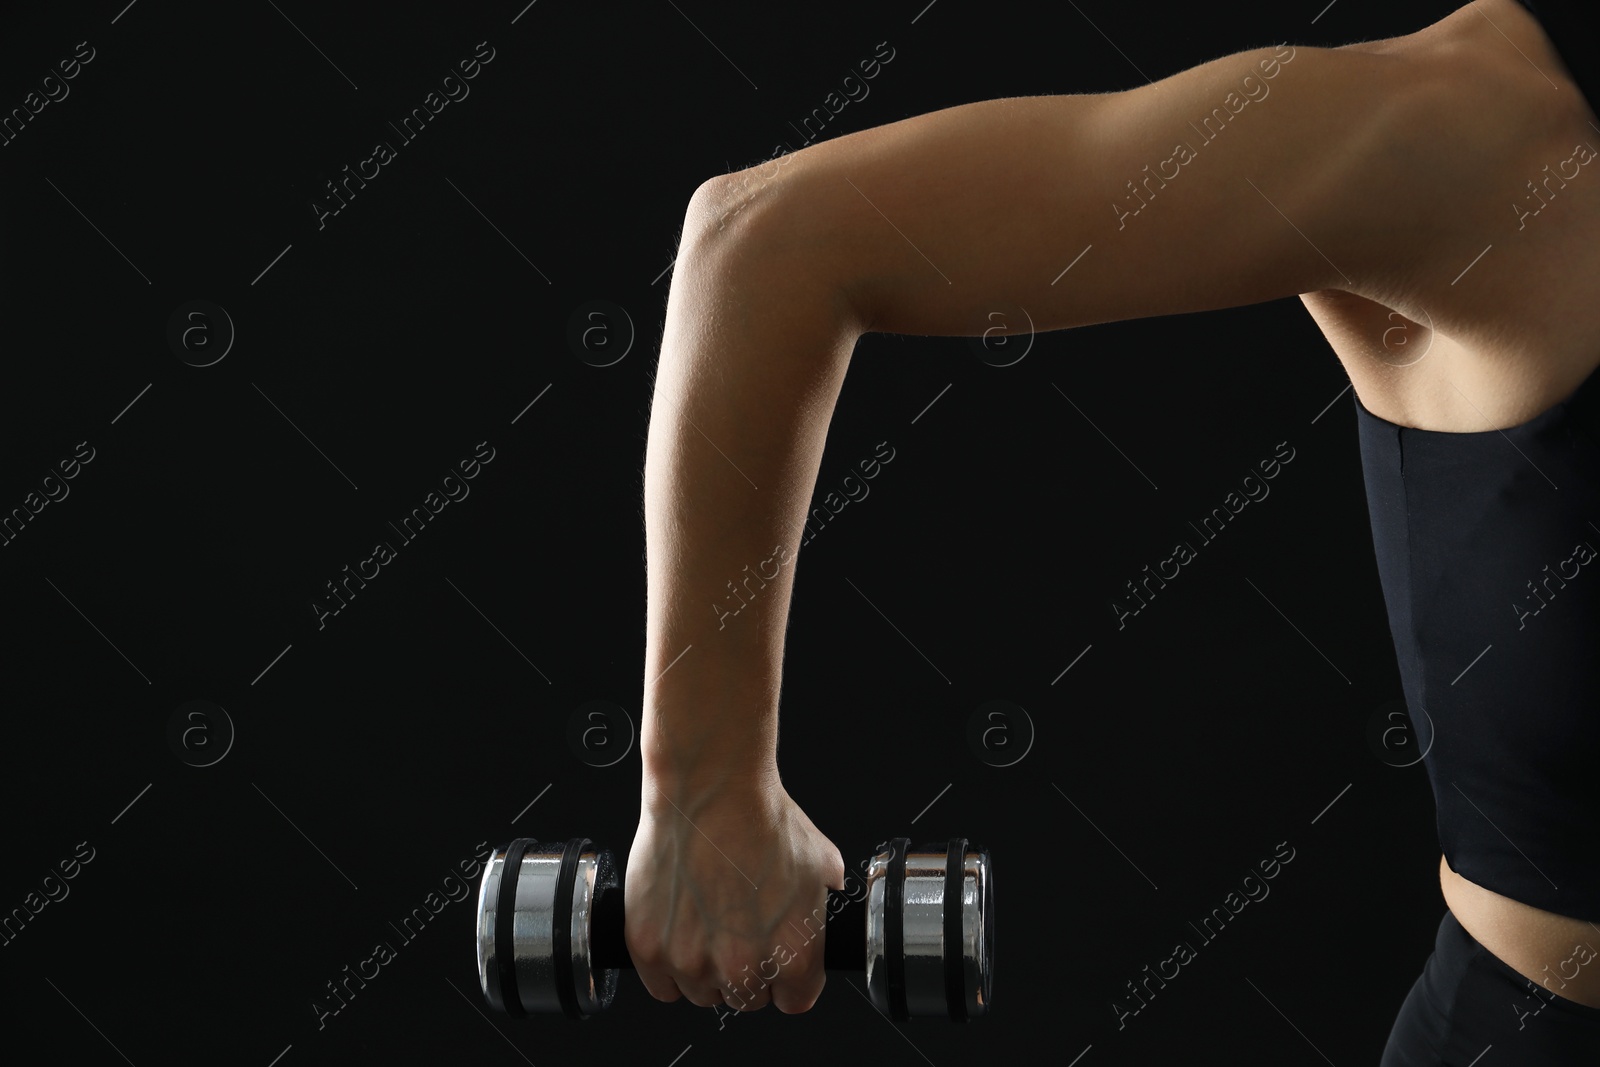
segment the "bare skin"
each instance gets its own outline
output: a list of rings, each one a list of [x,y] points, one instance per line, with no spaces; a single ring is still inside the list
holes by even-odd
[[[1518,219],[1510,204],[1581,144],[1600,146],[1600,127],[1537,22],[1512,0],[1477,0],[1417,34],[1336,49],[1254,48],[1122,93],[1001,99],[951,108],[825,141],[773,162],[707,181],[690,202],[669,301],[645,464],[648,594],[641,816],[627,877],[627,939],[645,985],[658,999],[804,1012],[822,991],[821,939],[788,938],[843,880],[839,852],[791,800],[777,776],[776,740],[783,639],[802,530],[834,405],[858,337],[870,331],[943,336],[983,334],[996,310],[1025,307],[1038,331],[1299,297],[1327,337],[1365,407],[1398,425],[1467,433],[1515,425],[1565,399],[1600,361],[1600,303],[1591,298],[1600,263],[1600,159],[1581,170],[1536,217]],[[1600,944],[1590,923],[1532,908],[1463,879],[1441,864],[1441,891],[1464,928],[1519,973],[1541,984],[1578,943]],[[1580,1004],[1600,1007],[1600,966],[1550,990]],[[733,580],[750,602],[732,619],[717,611]]]

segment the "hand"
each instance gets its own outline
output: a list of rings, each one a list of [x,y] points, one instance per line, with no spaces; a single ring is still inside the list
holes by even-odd
[[[844,869],[840,853],[778,784],[677,787],[647,780],[641,802],[641,818],[628,858],[625,885],[625,938],[637,973],[653,997],[666,1002],[684,996],[700,1007],[725,1004],[737,1010],[757,1010],[770,1002],[787,1014],[811,1009],[826,982],[822,964],[827,888],[843,889]]]

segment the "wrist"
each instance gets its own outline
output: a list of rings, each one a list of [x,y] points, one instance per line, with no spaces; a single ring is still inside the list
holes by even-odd
[[[778,786],[776,714],[770,697],[695,685],[696,691],[709,694],[689,700],[677,694],[659,694],[646,705],[640,735],[642,778],[647,792],[653,787],[678,800],[679,792],[689,796],[710,795],[745,796],[767,792]]]
[[[775,760],[749,759],[725,760],[709,756],[687,763],[660,754],[645,758],[641,786],[641,803],[648,808],[676,809],[684,813],[712,806],[744,806],[763,801],[782,789]]]
[[[645,756],[642,761],[644,785],[662,788],[750,790],[768,788],[778,782],[777,761],[743,754],[738,756],[703,753],[698,758],[686,761],[660,756]]]

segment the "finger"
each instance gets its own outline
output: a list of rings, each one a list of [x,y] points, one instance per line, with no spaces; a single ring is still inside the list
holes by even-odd
[[[784,1014],[796,1014],[810,1011],[820,996],[826,981],[825,972],[821,966],[816,966],[811,972],[792,972],[786,971],[771,985],[771,1002]]]
[[[789,946],[795,957],[786,960],[780,974],[775,976],[771,993],[773,1005],[786,1014],[796,1014],[811,1010],[825,985],[824,960],[828,896],[825,890],[820,893],[818,905],[804,920],[804,929],[797,928],[791,919],[790,926],[800,938]],[[842,891],[845,886],[845,869],[841,854],[831,842],[826,842],[823,864],[826,874],[824,887]]]
[[[663,1002],[674,1002],[684,995],[676,982],[665,972],[657,968],[637,967],[636,973],[652,997]]]
[[[670,976],[686,1000],[699,1007],[715,1007],[723,1002],[713,972],[709,968],[709,961],[697,960],[692,963],[688,957],[668,961]]]
[[[685,981],[680,987],[683,991],[684,996],[692,1003],[700,1007],[713,1007],[723,1004],[723,999],[721,991],[718,987],[701,982],[697,983]]]
[[[814,937],[798,943],[802,947],[785,960],[779,973],[774,976],[771,992],[772,1003],[785,1014],[795,1014],[809,1010],[818,998],[825,983],[825,974],[823,964],[826,929],[818,929]]]
[[[730,1008],[741,1011],[755,1011],[766,1007],[771,1001],[771,983],[763,979],[751,969],[742,969],[725,980],[721,988],[725,1001]]]
[[[742,1011],[760,1010],[771,1002],[771,984],[778,975],[781,964],[775,951],[763,958],[758,954],[743,950],[720,952],[714,960],[715,970],[711,973],[722,976],[721,989],[729,1006]]]

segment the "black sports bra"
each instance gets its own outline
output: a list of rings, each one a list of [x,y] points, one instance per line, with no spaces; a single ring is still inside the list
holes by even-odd
[[[1456,433],[1401,427],[1373,414],[1356,398],[1359,440],[1377,562],[1406,700],[1434,792],[1440,845],[1452,869],[1469,880],[1513,899],[1555,913],[1600,923],[1600,374],[1597,369],[1567,399],[1511,429]],[[1590,102],[1600,98],[1600,71],[1587,51],[1578,52],[1573,4],[1559,0],[1521,0],[1543,25]]]
[[[1600,618],[1600,374],[1598,370],[1567,400],[1513,428],[1460,434],[1401,427],[1375,416],[1356,399],[1359,440],[1377,562],[1406,699],[1433,789],[1440,845],[1452,869],[1477,884],[1546,911],[1600,922]]]

